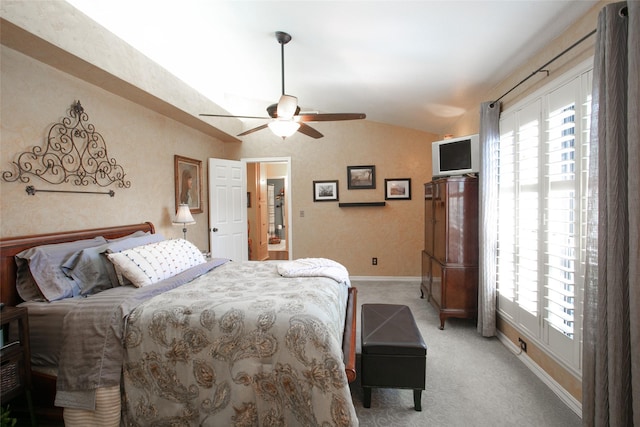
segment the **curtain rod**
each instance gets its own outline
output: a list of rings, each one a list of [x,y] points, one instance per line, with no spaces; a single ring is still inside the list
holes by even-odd
[[[544,68],[571,50],[592,35],[596,33],[596,28],[589,33],[557,55],[549,61],[540,67],[510,89],[490,104],[490,107],[492,107],[499,101],[515,89],[521,85],[535,75],[540,72],[545,71],[549,74],[548,70],[545,70]]]
[[[113,190],[108,191],[108,192],[86,191],[62,190],[40,190],[31,185],[26,187],[26,192],[30,195],[35,195],[36,192],[62,193],[86,194],[100,194],[109,195],[110,197],[114,197],[115,193]]]

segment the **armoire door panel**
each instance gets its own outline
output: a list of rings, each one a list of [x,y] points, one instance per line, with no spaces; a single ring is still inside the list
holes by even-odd
[[[439,312],[442,330],[446,318],[451,317],[473,318],[477,316],[478,262],[478,182],[476,177],[464,176],[438,179],[425,185],[425,245],[422,256],[422,274],[421,293],[427,292],[429,301]]]

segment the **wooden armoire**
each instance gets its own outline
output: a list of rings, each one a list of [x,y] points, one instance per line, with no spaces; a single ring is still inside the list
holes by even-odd
[[[478,261],[479,257],[478,234],[478,178],[468,176],[460,176],[437,179],[425,184],[425,245],[422,254],[422,266],[421,299],[426,295],[429,302],[439,311],[440,329],[444,329],[445,320],[449,317],[468,318],[477,318],[478,278]]]

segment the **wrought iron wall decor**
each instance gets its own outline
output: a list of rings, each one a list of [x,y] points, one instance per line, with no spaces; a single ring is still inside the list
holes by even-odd
[[[23,183],[29,183],[32,176],[38,177],[51,184],[71,183],[78,186],[87,186],[93,183],[103,188],[115,183],[119,188],[130,188],[131,182],[125,179],[124,169],[116,163],[115,159],[108,157],[106,143],[100,133],[95,131],[95,126],[87,122],[89,118],[78,100],[70,108],[68,117],[50,127],[45,147],[35,147],[30,151],[22,152],[13,163],[15,171],[2,171],[2,178],[8,182],[19,181]],[[48,190],[48,192],[61,192],[54,190]],[[36,190],[31,186],[33,192],[42,190]],[[80,192],[94,194],[95,192]]]

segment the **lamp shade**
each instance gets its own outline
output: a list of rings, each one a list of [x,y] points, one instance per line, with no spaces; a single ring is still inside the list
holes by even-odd
[[[284,138],[288,137],[292,135],[299,129],[300,123],[289,120],[281,120],[277,119],[272,121],[268,125],[272,132],[278,136]]]
[[[177,211],[176,216],[173,222],[176,225],[180,225],[195,224],[195,221],[191,213],[189,206],[186,204],[180,204]]]

